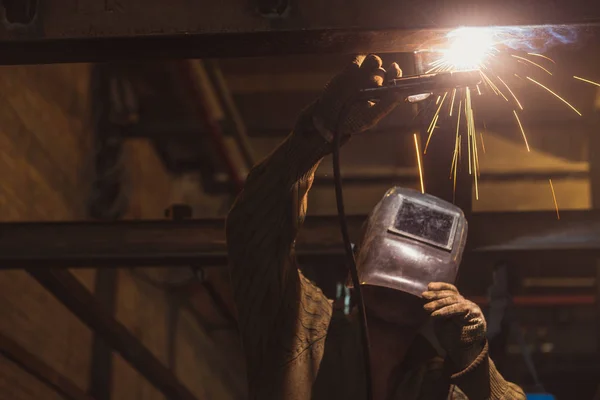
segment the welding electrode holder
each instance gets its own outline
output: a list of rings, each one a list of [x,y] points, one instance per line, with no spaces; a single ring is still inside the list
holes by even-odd
[[[375,99],[379,98],[383,95],[394,92],[410,96],[427,93],[445,91],[456,88],[465,87],[474,87],[481,82],[481,75],[479,70],[466,70],[468,71],[445,72],[436,73],[421,75],[416,75],[395,79],[380,87],[364,89],[359,92],[358,99]]]

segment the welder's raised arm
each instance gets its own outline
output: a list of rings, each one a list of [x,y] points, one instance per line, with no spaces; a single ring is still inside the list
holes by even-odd
[[[288,391],[310,390],[313,381],[302,383],[304,379],[312,380],[316,375],[331,314],[331,305],[320,290],[303,277],[296,267],[293,251],[297,233],[305,214],[307,196],[317,167],[324,156],[331,152],[331,134],[337,127],[345,137],[369,128],[392,109],[396,102],[382,101],[376,105],[365,101],[346,108],[345,103],[360,88],[382,85],[381,60],[373,55],[363,60],[358,58],[343,72],[331,81],[320,98],[303,112],[290,136],[270,155],[250,171],[243,191],[237,199],[228,216],[226,229],[230,268],[239,326],[247,359],[251,399],[287,398],[280,393]],[[400,73],[396,64],[393,69],[395,76]]]
[[[300,223],[305,214],[306,206],[305,196],[311,185],[315,169],[330,147],[319,134],[304,126],[304,119],[311,113],[307,112],[289,137],[268,157],[250,171],[244,190],[236,201],[227,219],[227,240],[234,296],[238,314],[238,322],[247,359],[251,394],[252,398],[267,398],[264,390],[278,380],[274,378],[281,372],[273,369],[280,369],[317,341],[325,337],[331,311],[331,306],[320,290],[305,280],[296,268],[293,251],[294,243]]]

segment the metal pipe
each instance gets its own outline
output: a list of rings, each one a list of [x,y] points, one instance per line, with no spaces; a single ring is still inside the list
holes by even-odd
[[[247,133],[246,127],[233,99],[226,81],[216,60],[209,60],[206,64],[208,73],[215,85],[217,94],[224,106],[225,110],[225,114],[229,117],[233,130],[234,135],[242,156],[248,169],[252,168],[256,162],[256,158]]]
[[[207,96],[205,84],[198,75],[203,72],[203,66],[196,60],[184,61],[178,63],[183,78],[187,85],[192,97],[193,107],[206,124],[208,132],[215,145],[216,149],[224,163],[231,180],[237,192],[241,191],[244,185],[244,181],[230,154],[224,141],[222,130],[212,114],[207,101]]]

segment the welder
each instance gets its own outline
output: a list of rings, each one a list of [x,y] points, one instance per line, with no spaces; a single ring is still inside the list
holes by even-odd
[[[240,331],[247,364],[250,399],[269,400],[339,399],[352,400],[367,400],[367,388],[356,312],[348,316],[338,311],[317,286],[304,277],[297,267],[294,252],[296,236],[306,214],[308,193],[321,160],[331,152],[334,134],[340,134],[343,143],[371,128],[404,100],[398,93],[391,93],[374,101],[363,100],[350,102],[360,90],[381,86],[402,74],[396,62],[384,71],[379,56],[358,57],[328,84],[319,98],[302,112],[290,136],[265,159],[253,168],[227,219],[227,240],[232,281]],[[357,262],[365,283],[363,289],[370,340],[370,360],[372,392],[374,400],[485,399],[526,399],[522,390],[502,377],[488,356],[485,319],[479,307],[461,296],[451,279],[425,283],[423,287],[407,284],[411,275],[408,269],[428,270],[437,259],[426,252],[439,247],[436,241],[449,246],[453,261],[459,263],[464,243],[454,222],[444,225],[444,216],[455,215],[440,202],[430,209],[426,199],[412,198],[410,192],[399,189],[389,191],[375,209],[363,231],[364,238],[357,244]],[[417,238],[413,245],[409,236],[397,236],[401,247],[372,245],[392,238],[383,236],[394,233],[394,226],[381,231],[379,222],[387,215],[397,214],[396,221],[404,215],[419,213],[419,206],[429,213],[427,218],[411,219],[413,226],[423,231],[421,224],[436,218],[431,209],[442,216],[439,224],[430,226],[429,237]],[[398,254],[414,254],[409,264]],[[450,234],[459,238],[449,242]],[[392,199],[397,193],[399,201]]]

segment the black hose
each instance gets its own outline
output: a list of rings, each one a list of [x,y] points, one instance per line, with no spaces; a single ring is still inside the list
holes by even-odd
[[[337,207],[341,232],[343,240],[348,264],[356,296],[359,313],[361,333],[361,341],[363,349],[366,382],[367,400],[373,400],[370,345],[365,307],[353,250],[349,235],[344,206],[342,183],[340,172],[340,158],[341,136],[340,130],[342,123],[342,117],[345,113],[345,106],[341,113],[334,136],[333,151],[333,168]]]

